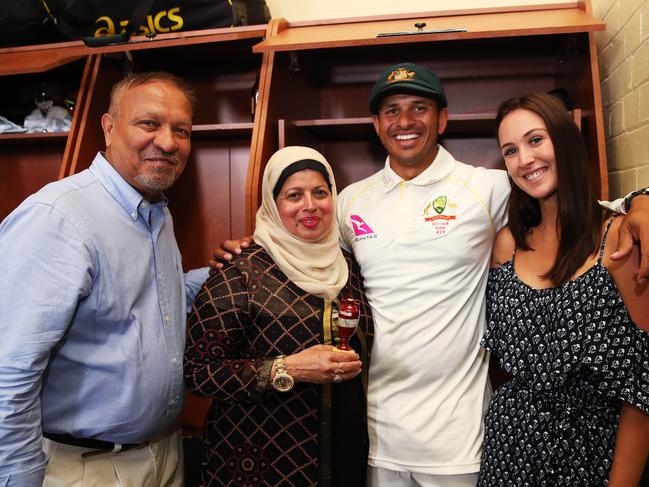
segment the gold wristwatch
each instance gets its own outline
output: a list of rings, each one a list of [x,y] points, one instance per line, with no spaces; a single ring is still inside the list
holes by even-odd
[[[272,384],[275,389],[280,392],[288,392],[293,388],[294,384],[294,380],[292,376],[288,374],[286,367],[285,356],[280,354],[275,360],[275,364],[276,370],[275,375],[273,379]]]

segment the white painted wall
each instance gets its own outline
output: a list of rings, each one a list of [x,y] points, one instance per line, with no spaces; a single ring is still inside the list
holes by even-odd
[[[532,5],[565,3],[571,0],[454,0],[448,1],[430,0],[283,0],[266,0],[274,18],[282,17],[290,21],[302,21],[376,15],[385,15],[418,12],[428,12],[450,10]]]

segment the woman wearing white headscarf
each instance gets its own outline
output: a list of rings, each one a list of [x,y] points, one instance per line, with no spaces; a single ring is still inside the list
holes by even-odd
[[[358,267],[349,254],[344,255],[338,244],[338,229],[335,216],[336,188],[332,170],[323,156],[315,150],[304,147],[287,147],[274,154],[265,168],[262,185],[262,204],[257,213],[255,243],[210,278],[195,301],[189,323],[185,364],[185,381],[191,392],[214,398],[205,427],[203,454],[202,485],[270,485],[295,486],[364,485],[367,449],[364,385],[373,332],[370,310],[365,297]],[[337,300],[341,298],[354,298],[360,306],[359,328],[351,344],[357,353],[344,353],[333,350],[337,337]]]

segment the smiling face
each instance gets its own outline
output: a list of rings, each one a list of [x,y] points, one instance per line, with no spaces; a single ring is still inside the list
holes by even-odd
[[[507,170],[514,183],[522,190],[534,198],[541,200],[547,200],[556,194],[558,184],[554,146],[549,136],[545,121],[538,115],[530,110],[518,108],[504,117],[498,129],[498,137]]]
[[[102,123],[106,144],[106,158],[123,178],[149,201],[159,201],[162,192],[170,187],[177,179],[185,168],[190,150],[190,138],[192,122],[192,107],[184,93],[170,82],[154,80],[126,89],[119,97],[116,104],[117,109],[102,117]]]
[[[334,208],[332,194],[324,177],[320,172],[308,169],[304,169],[293,174],[286,179],[280,191],[276,201],[281,221],[288,232],[306,242],[314,242],[320,239],[330,228],[333,222]]]
[[[435,159],[438,149],[438,136],[445,131],[448,117],[447,109],[438,110],[437,104],[433,99],[409,94],[396,94],[387,97],[381,101],[377,114],[373,118],[374,127],[382,143],[388,152],[392,169],[399,175],[405,179],[412,179],[425,170]]]

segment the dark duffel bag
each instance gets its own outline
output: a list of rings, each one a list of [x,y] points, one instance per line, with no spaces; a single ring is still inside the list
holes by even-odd
[[[50,22],[40,0],[4,0],[0,9],[0,47],[66,40],[53,23]]]
[[[270,12],[265,0],[232,0],[233,25],[254,25],[267,23],[270,20],[271,16]]]
[[[0,12],[0,46],[20,45],[81,39],[88,45],[97,46],[126,42],[133,35],[154,35],[159,33],[266,23],[270,16],[265,0],[75,0],[4,0]]]

